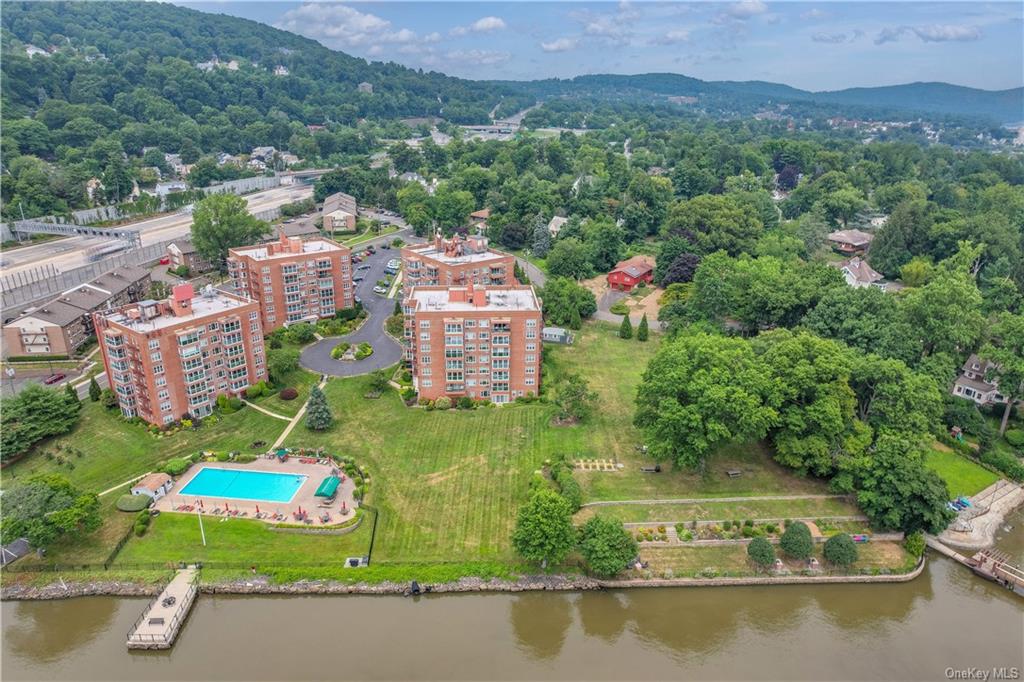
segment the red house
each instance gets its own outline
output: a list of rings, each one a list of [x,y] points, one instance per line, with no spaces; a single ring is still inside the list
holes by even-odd
[[[654,261],[651,257],[639,255],[620,262],[610,272],[607,277],[608,284],[612,288],[630,292],[640,281],[650,285],[653,280]]]

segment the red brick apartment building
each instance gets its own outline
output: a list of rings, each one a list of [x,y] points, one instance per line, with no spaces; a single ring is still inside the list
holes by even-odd
[[[264,331],[268,333],[280,327],[299,322],[314,322],[319,319],[333,316],[338,309],[354,306],[352,279],[351,249],[326,238],[303,239],[281,235],[280,240],[264,244],[230,249],[227,264],[236,292],[254,300],[259,306]]]
[[[489,248],[487,237],[474,235],[464,239],[457,234],[450,239],[444,239],[438,232],[430,243],[406,246],[402,249],[403,271],[403,289],[406,294],[415,286],[463,286],[471,282],[478,285],[499,286],[516,284],[514,273],[514,257],[510,254]]]
[[[117,395],[123,415],[130,417],[137,416],[152,424],[162,425],[182,418],[186,415],[201,417],[211,414],[218,394],[237,395],[250,385],[266,378],[263,336],[258,305],[253,301],[208,288],[197,296],[189,283],[174,286],[169,300],[146,300],[93,314],[101,353],[111,388]]]
[[[537,395],[541,379],[541,303],[532,287],[527,285],[497,286],[475,286],[471,283],[465,287],[417,286],[412,288],[405,300],[407,354],[411,362],[415,385],[421,398],[435,399],[441,396],[483,398],[502,405],[529,393]]]

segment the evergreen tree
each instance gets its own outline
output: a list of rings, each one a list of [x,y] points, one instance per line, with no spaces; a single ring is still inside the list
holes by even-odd
[[[794,522],[787,527],[780,540],[780,546],[787,555],[795,559],[807,559],[813,554],[814,544],[811,534],[807,526],[801,522]]]
[[[647,315],[644,313],[637,329],[636,337],[639,342],[646,342],[649,337],[649,329]]]
[[[306,421],[306,425],[310,430],[321,431],[328,429],[331,425],[333,418],[325,396],[318,386],[314,386],[310,393],[309,400],[307,406]]]
[[[90,400],[94,402],[99,401],[102,391],[95,378],[96,377],[90,378],[89,389],[88,389]]]
[[[631,322],[628,314],[623,317],[622,323],[620,327],[619,334],[620,338],[625,339],[630,339],[633,335],[633,331]]]
[[[393,315],[397,315],[402,314],[401,299],[400,297],[396,297],[393,311]]]
[[[759,566],[763,568],[767,568],[773,564],[775,560],[775,552],[770,542],[763,537],[754,537],[748,545],[747,549],[748,557]]]
[[[579,330],[582,326],[582,322],[579,310],[576,306],[571,308],[570,315],[569,328],[573,330]]]
[[[69,405],[75,406],[76,408],[81,406],[79,397],[74,387],[69,383],[65,385],[65,394],[67,398]]]
[[[539,220],[535,225],[532,237],[532,252],[539,258],[544,258],[550,250],[552,245],[551,235],[546,224]]]

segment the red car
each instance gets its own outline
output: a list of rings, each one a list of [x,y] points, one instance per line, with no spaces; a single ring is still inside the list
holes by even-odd
[[[66,374],[62,373],[54,373],[45,379],[44,382],[47,385],[52,385],[58,383],[66,378]]]

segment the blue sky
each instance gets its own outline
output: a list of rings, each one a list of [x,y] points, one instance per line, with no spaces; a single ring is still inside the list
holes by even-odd
[[[1009,88],[1024,85],[1024,3],[948,2],[775,2],[744,0],[724,3],[617,2],[180,2],[187,7],[252,19],[310,37],[331,48],[369,59],[387,61],[477,79],[528,79],[602,73],[674,72],[709,80],[766,80],[814,90],[898,84],[915,81],[941,81],[989,89]]]

